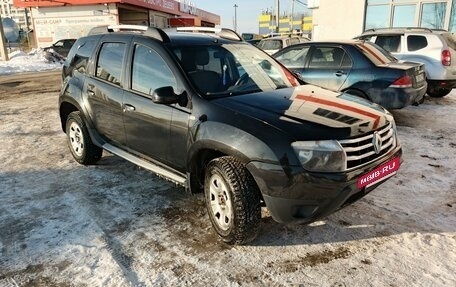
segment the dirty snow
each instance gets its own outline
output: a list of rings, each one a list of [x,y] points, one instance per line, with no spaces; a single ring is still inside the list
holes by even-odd
[[[246,246],[226,246],[213,234],[201,195],[189,196],[180,188],[107,152],[97,165],[87,167],[77,164],[72,158],[60,127],[57,109],[59,73],[46,73],[27,81],[22,75],[0,77],[0,286],[456,286],[456,99],[456,92],[442,99],[427,99],[422,105],[393,112],[404,151],[404,161],[397,175],[356,203],[322,220],[309,225],[281,225],[274,222],[264,209],[258,239]]]
[[[0,75],[9,74],[19,73],[24,72],[31,72],[60,69],[62,66],[62,64],[58,62],[51,62],[45,58],[45,54],[42,49],[35,49],[27,53],[19,50],[9,53],[9,61],[4,61],[0,59]]]

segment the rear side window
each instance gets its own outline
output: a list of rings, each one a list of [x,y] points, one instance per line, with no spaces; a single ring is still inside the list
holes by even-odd
[[[78,41],[77,46],[78,47],[73,47],[72,52],[72,54],[74,50],[74,55],[69,54],[68,59],[72,59],[70,64],[73,68],[79,72],[83,73],[87,70],[87,66],[89,62],[89,58],[90,58],[96,46],[97,42],[96,40],[88,39],[80,41]]]
[[[390,52],[399,52],[400,50],[401,39],[401,35],[379,35],[376,40],[375,42],[377,45]]]
[[[96,77],[100,78],[107,81],[120,86],[120,82],[122,73],[122,64],[125,52],[125,43],[104,43],[101,48],[98,59],[97,64],[96,73]]]
[[[428,43],[426,38],[425,36],[415,35],[411,35],[407,37],[407,41],[408,51],[416,51],[424,48],[427,47]]]

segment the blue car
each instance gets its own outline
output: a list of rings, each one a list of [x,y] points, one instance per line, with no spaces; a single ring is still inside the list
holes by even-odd
[[[412,62],[400,62],[386,51],[373,43],[357,40],[346,40],[348,41],[316,42],[307,42],[287,47],[272,55],[275,58],[290,70],[300,75],[305,82],[323,87],[332,90],[346,92],[367,99],[388,109],[399,109],[409,105],[421,103],[426,92],[427,86],[423,64]]]

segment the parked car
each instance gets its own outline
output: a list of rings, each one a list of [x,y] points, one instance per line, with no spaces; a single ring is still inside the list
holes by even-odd
[[[62,39],[52,44],[51,46],[43,48],[45,52],[45,56],[47,60],[53,61],[57,61],[64,60],[67,56],[76,39]]]
[[[375,43],[391,53],[395,57],[400,60],[414,61],[425,64],[425,71],[428,84],[427,92],[430,97],[442,97],[450,93],[453,88],[456,87],[456,37],[454,34],[444,30],[437,30],[425,28],[388,28],[384,29],[371,29],[366,31],[357,38],[367,40]]]
[[[308,83],[320,86],[336,91],[341,91],[353,94],[379,104],[388,109],[398,109],[413,104],[421,103],[426,92],[427,84],[425,80],[424,65],[419,63],[409,62],[399,62],[384,50],[373,43],[356,40],[348,40],[346,41],[308,42],[285,48],[272,56],[279,61],[289,69],[301,75],[303,80]]]
[[[261,49],[267,53],[271,55],[283,48],[296,44],[304,42],[310,41],[310,39],[304,37],[289,35],[291,36],[276,36],[268,38],[263,39],[257,43],[257,47]]]
[[[76,161],[85,165],[94,164],[102,158],[102,151],[106,150],[183,186],[191,193],[203,192],[210,221],[218,235],[227,243],[240,245],[256,237],[261,218],[261,206],[267,206],[274,220],[281,222],[310,222],[327,215],[361,198],[396,173],[400,165],[402,150],[396,134],[396,127],[392,115],[382,107],[349,94],[337,93],[311,85],[301,85],[298,79],[270,56],[244,41],[233,30],[192,27],[189,32],[169,31],[146,27],[118,26],[107,28],[107,33],[80,37],[71,50],[62,70],[63,83],[59,98],[59,110],[62,129],[66,134],[70,151]]]

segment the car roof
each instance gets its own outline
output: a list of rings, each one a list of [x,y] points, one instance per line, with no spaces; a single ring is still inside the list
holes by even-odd
[[[353,45],[362,43],[366,43],[366,41],[365,40],[353,39],[344,39],[338,40],[340,39],[334,39],[334,40],[314,41],[310,41],[297,44],[296,44],[292,46],[299,45],[310,45],[314,44],[333,45]]]
[[[240,43],[244,42],[241,36],[232,30],[223,28],[197,27],[185,27],[162,29],[152,27],[136,25],[112,25],[108,26],[101,26],[93,28],[90,32],[88,36],[97,35],[115,34],[119,35],[123,34],[130,35],[141,35],[141,36],[153,38],[162,42],[173,45],[186,44],[202,44],[214,44],[214,41],[218,43],[231,43],[235,42]]]
[[[360,35],[364,36],[367,35],[388,34],[402,34],[406,33],[423,34],[437,34],[450,33],[446,30],[440,29],[434,29],[419,27],[396,27],[392,28],[375,28],[366,30]]]

